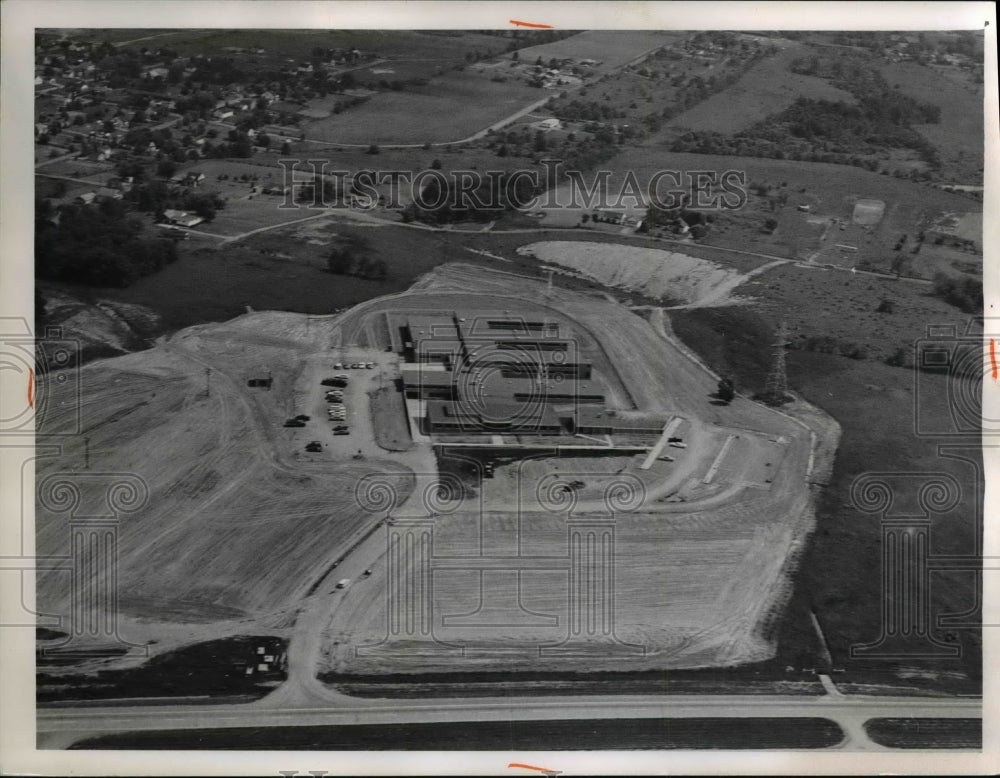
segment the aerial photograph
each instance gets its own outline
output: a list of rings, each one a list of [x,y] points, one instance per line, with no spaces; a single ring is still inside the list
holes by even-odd
[[[54,751],[705,751],[927,754],[982,752],[984,487],[982,389],[997,368],[984,307],[984,100],[990,86],[984,29],[803,30],[567,29],[515,20],[498,29],[303,29],[289,28],[35,28],[33,134],[34,356],[22,365],[34,421],[33,474],[20,485],[34,512],[34,664],[36,749]],[[509,775],[558,774],[526,758],[482,766]]]

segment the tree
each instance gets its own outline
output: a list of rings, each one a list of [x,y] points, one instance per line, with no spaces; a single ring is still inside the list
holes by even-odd
[[[259,133],[256,139],[257,145],[265,149],[269,147],[271,143],[271,137],[265,133]]]
[[[431,169],[436,170],[440,170],[442,167],[442,162],[438,159],[434,159],[431,164]]]
[[[354,262],[353,257],[349,249],[345,248],[334,248],[327,260],[328,271],[334,274],[345,275],[350,273]]]
[[[379,145],[372,143],[367,149],[366,153],[370,155],[376,155],[380,153]]]
[[[717,385],[717,395],[718,399],[725,403],[729,403],[734,399],[735,395],[734,383],[731,379],[723,377],[719,381]]]
[[[286,156],[291,153],[291,147],[289,142],[285,141],[282,145],[280,153]]]
[[[172,159],[165,159],[157,165],[157,174],[160,178],[169,179],[175,175],[177,168],[177,166]]]

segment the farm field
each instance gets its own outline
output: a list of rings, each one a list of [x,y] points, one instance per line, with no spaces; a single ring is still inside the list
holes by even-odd
[[[649,52],[682,39],[688,33],[659,31],[586,31],[562,40],[521,49],[519,53],[520,59],[525,62],[534,62],[539,56],[546,63],[551,59],[571,58],[575,60],[592,59],[600,63],[595,69],[598,73],[606,73],[623,66]]]
[[[231,47],[250,49],[263,48],[267,54],[289,56],[302,58],[315,46],[340,49],[356,47],[363,52],[375,52],[385,56],[449,58],[461,61],[468,50],[502,50],[506,44],[503,38],[464,31],[342,30],[307,29],[231,29],[227,30],[194,30],[174,31],[161,39],[161,44],[184,54],[202,53],[207,50]],[[150,43],[144,40],[131,45],[137,48]]]
[[[537,101],[546,99],[550,93],[515,82],[497,83],[485,76],[463,71],[435,77],[426,87],[411,87],[399,92],[382,92],[371,97],[363,104],[326,119],[305,123],[303,128],[308,139],[347,144],[407,144],[442,143],[461,140],[478,132]],[[400,122],[399,116],[407,116],[406,121]]]

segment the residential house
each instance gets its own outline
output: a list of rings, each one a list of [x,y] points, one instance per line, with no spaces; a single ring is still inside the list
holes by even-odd
[[[167,223],[183,227],[193,227],[203,222],[204,218],[186,211],[171,209],[166,209],[163,215]]]
[[[122,200],[124,196],[123,192],[121,190],[108,187],[102,187],[96,191],[96,199],[98,202],[118,200]]]

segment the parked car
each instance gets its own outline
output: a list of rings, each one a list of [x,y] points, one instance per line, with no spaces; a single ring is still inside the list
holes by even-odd
[[[284,427],[306,427],[305,422],[297,419],[289,419],[284,422]]]
[[[347,435],[349,434],[349,431],[345,429],[346,430],[334,430],[333,434],[336,436]]]
[[[376,365],[372,362],[369,362],[364,366],[368,369],[374,369]]]
[[[297,420],[305,422],[310,420],[310,416],[303,414],[301,414],[294,417]]]
[[[318,441],[312,441],[307,444],[305,448],[307,452],[318,452],[322,451],[322,444]]]

